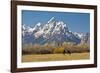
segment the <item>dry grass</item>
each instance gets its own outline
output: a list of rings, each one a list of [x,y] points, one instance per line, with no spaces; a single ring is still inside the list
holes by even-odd
[[[26,54],[22,55],[22,62],[35,62],[48,61],[55,61],[68,60],[76,60],[89,59],[89,55],[90,57],[89,53],[90,52],[86,53],[72,53],[71,55],[69,54],[64,54],[66,55],[62,54],[28,54],[30,55]]]

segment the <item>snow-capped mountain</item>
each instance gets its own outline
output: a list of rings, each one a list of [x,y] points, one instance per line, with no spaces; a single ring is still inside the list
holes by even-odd
[[[90,43],[90,35],[91,34],[87,33],[81,37],[81,43],[84,44],[84,43],[89,45]]]
[[[53,17],[44,25],[40,23],[41,22],[37,23],[34,27],[31,27],[23,25],[22,28],[22,33],[23,39],[22,37],[23,43],[36,43],[40,44],[51,43],[55,43],[53,44],[58,43],[68,42],[77,43],[75,44],[81,43],[83,39],[86,41],[88,39],[85,40],[83,37],[84,35],[86,39],[86,37],[85,34],[81,33],[73,32],[70,31],[67,25],[68,24],[66,24],[62,21],[58,21]]]

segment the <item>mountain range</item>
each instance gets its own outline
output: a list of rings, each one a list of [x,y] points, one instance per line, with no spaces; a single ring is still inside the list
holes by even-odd
[[[73,32],[70,30],[69,29],[68,25],[66,24],[62,21],[57,21],[55,17],[51,17],[53,18],[49,18],[51,19],[45,23],[47,24],[43,24],[39,22],[40,23],[38,23],[33,27],[22,25],[22,42],[25,43],[41,44],[50,43],[54,44],[58,43],[69,42],[77,44],[83,43],[87,44],[91,43],[89,42],[90,40],[90,36],[89,32],[85,33]]]

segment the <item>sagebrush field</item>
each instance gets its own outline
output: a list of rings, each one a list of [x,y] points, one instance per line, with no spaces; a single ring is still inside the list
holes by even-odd
[[[89,59],[89,53],[72,53],[71,55],[67,54],[63,55],[64,54],[43,54],[35,55],[37,54],[31,55],[33,54],[29,55],[23,55],[22,58],[22,62],[35,62],[48,61],[56,61],[69,60],[78,60]]]
[[[33,44],[35,45],[31,44],[27,44],[23,45],[22,54],[22,62],[32,62],[47,61],[53,61],[68,60],[78,60],[85,59],[89,59],[89,53],[90,49],[89,51],[89,46],[85,44],[78,44],[78,45],[70,43],[65,43],[61,44],[55,44],[57,45],[51,44],[47,44],[43,45]]]

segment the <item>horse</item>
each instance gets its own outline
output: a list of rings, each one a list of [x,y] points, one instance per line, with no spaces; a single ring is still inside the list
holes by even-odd
[[[66,50],[64,48],[63,54],[65,55],[67,52],[70,56],[71,54],[71,53],[68,49],[66,53]]]

